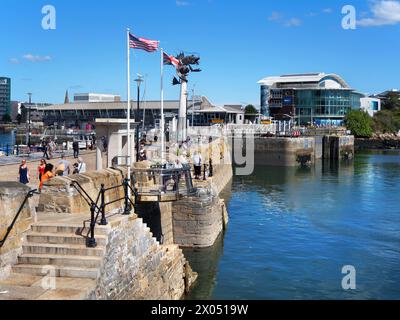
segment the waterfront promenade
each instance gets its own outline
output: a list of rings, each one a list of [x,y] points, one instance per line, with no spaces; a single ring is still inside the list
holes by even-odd
[[[22,160],[25,159],[27,160],[27,164],[30,172],[30,176],[31,180],[28,186],[32,188],[38,188],[39,182],[37,172],[37,168],[42,158],[42,153],[36,153],[28,157],[0,157],[0,182],[13,181],[18,181],[18,171]],[[96,168],[96,151],[84,151],[80,153],[80,154],[87,166],[87,171],[94,171]],[[70,163],[72,169],[73,164],[78,161],[72,155],[72,151],[64,153],[67,155],[67,159]],[[61,152],[57,152],[54,158],[46,162],[51,163],[56,166],[61,156]]]

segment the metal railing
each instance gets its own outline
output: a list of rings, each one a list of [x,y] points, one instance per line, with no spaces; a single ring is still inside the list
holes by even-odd
[[[86,243],[87,247],[91,248],[95,248],[97,244],[95,236],[95,229],[97,224],[103,226],[108,225],[106,214],[106,207],[112,204],[116,203],[120,201],[124,201],[124,208],[123,215],[130,215],[132,208],[137,205],[137,191],[131,187],[128,179],[124,179],[123,183],[119,185],[106,188],[104,184],[101,184],[101,187],[95,202],[79,183],[80,182],[74,181],[71,183],[71,187],[74,187],[80,195],[86,202],[90,208],[90,226],[89,231],[86,238]],[[110,201],[106,202],[106,194],[107,192],[115,190],[123,187],[124,192],[124,196]],[[129,190],[135,197],[135,203],[131,200]],[[98,221],[100,216],[101,218],[99,223]]]
[[[169,168],[164,165],[160,166],[153,166],[148,169],[134,169],[132,170],[135,183],[135,187],[140,197],[157,197],[158,201],[162,201],[162,198],[168,196],[169,201],[177,200],[184,196],[192,195],[196,190],[193,185],[190,165],[185,165],[181,168]]]
[[[14,217],[11,223],[7,229],[6,233],[2,240],[0,240],[0,248],[3,247],[4,244],[9,236],[17,221],[29,198],[33,197],[35,194],[39,194],[37,190],[38,189],[36,189],[28,192],[23,201],[18,211]]]

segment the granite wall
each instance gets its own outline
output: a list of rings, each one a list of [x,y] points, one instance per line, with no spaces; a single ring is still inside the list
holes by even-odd
[[[121,172],[113,169],[105,169],[100,171],[94,171],[83,174],[64,177],[56,177],[46,182],[44,185],[39,201],[38,211],[45,213],[67,213],[74,214],[89,213],[89,206],[83,198],[75,188],[70,186],[74,180],[79,183],[95,202],[102,184],[104,184],[106,188],[122,184],[123,180],[123,176]],[[124,197],[124,192],[123,187],[106,192],[106,203]],[[120,200],[106,208],[108,212],[122,207],[124,202]]]
[[[20,215],[6,241],[0,249],[0,279],[7,278],[11,270],[11,266],[17,262],[17,257],[22,251],[23,234],[30,229],[30,225],[34,222],[35,216],[35,208],[30,199],[24,207]],[[30,190],[29,187],[16,182],[0,182],[0,241],[4,238],[8,227],[11,223],[19,209],[25,197]]]
[[[192,271],[181,250],[175,245],[160,245],[153,236],[148,227],[144,224],[143,220],[133,215],[122,220],[118,225],[114,225],[108,236],[108,243],[105,256],[101,270],[101,275],[97,282],[97,286],[91,297],[92,299],[109,300],[174,300],[181,299],[197,278],[197,274]]]

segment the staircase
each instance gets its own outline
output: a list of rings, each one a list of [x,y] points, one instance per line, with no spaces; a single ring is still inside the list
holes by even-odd
[[[97,248],[86,248],[86,236],[88,229],[78,225],[69,225],[53,223],[39,223],[32,226],[32,231],[27,234],[27,240],[23,247],[23,253],[18,259],[18,264],[12,268],[15,273],[23,273],[31,275],[40,276],[52,275],[58,277],[83,278],[95,279],[98,277],[102,259],[105,252],[105,248],[107,239],[107,227],[97,227],[96,232]]]
[[[86,236],[89,230],[89,226],[83,227],[83,223],[49,222],[40,222],[32,225],[31,229],[27,234],[23,246],[23,253],[18,258],[18,263],[13,267],[10,277],[4,281],[0,281],[0,291],[4,293],[0,295],[0,299],[13,299],[14,295],[21,298],[21,292],[25,287],[26,299],[37,299],[42,297],[52,299],[69,299],[86,298],[90,291],[94,289],[106,248],[110,227],[104,226],[96,226],[96,234],[97,248],[86,248]],[[55,288],[40,288],[44,277],[55,277]],[[32,295],[27,294],[31,291]]]

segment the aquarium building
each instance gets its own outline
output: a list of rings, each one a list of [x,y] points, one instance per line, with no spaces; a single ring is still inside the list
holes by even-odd
[[[258,82],[261,87],[261,113],[266,116],[270,116],[276,120],[290,120],[294,121],[299,125],[342,125],[347,112],[352,109],[359,110],[361,106],[360,100],[364,95],[354,90],[339,76],[335,74],[315,73],[307,74],[295,74],[264,78]]]

